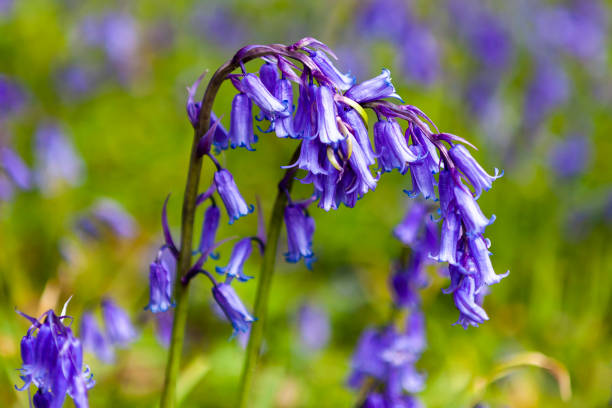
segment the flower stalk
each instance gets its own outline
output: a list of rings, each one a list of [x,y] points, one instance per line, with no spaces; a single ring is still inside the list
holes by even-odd
[[[287,170],[284,177],[278,185],[278,190],[273,209],[270,219],[266,239],[266,244],[260,271],[254,306],[254,314],[259,320],[252,325],[247,346],[239,389],[239,399],[238,408],[246,408],[250,394],[263,340],[263,336],[267,314],[268,301],[277,257],[279,236],[283,223],[285,208],[288,202],[288,193],[291,189],[297,168],[293,167]],[[294,162],[299,157],[300,147],[299,145],[290,162]]]

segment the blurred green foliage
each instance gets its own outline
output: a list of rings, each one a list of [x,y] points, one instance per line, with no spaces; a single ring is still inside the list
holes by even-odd
[[[53,306],[57,311],[71,294],[70,313],[77,324],[82,311],[96,308],[102,296],[110,295],[132,314],[142,331],[138,341],[120,354],[116,365],[105,365],[86,355],[98,384],[89,392],[92,407],[150,407],[157,403],[165,362],[165,349],[156,342],[151,315],[143,311],[148,296],[147,269],[161,240],[160,213],[164,197],[171,192],[169,211],[171,227],[178,228],[192,130],[184,111],[186,88],[205,68],[211,72],[234,53],[215,40],[232,34],[233,27],[211,39],[191,23],[196,10],[207,13],[217,5],[207,3],[144,1],[126,3],[123,9],[136,19],[140,40],[129,81],[104,80],[94,93],[77,100],[63,98],[54,74],[65,63],[99,58],[79,48],[77,25],[84,17],[113,9],[107,2],[20,0],[0,21],[0,72],[20,81],[29,92],[28,109],[17,118],[2,124],[2,141],[9,140],[31,165],[33,136],[37,124],[50,118],[61,122],[87,165],[86,182],[48,197],[35,190],[19,193],[11,203],[0,203],[0,406],[27,407],[27,393],[13,390],[19,379],[19,341],[29,324],[13,312],[15,307],[34,316]],[[470,65],[464,51],[449,37],[438,38],[451,57],[442,78],[430,87],[404,81],[389,46],[380,43],[371,48],[370,74],[377,74],[381,67],[395,68],[393,79],[405,101],[424,110],[442,130],[461,135],[481,148],[474,156],[487,168],[504,165],[506,174],[479,200],[485,214],[497,214],[497,220],[487,231],[493,245],[493,261],[498,273],[510,269],[512,274],[492,290],[485,303],[491,321],[466,331],[452,325],[457,315],[451,297],[440,293],[448,281],[431,269],[432,284],[423,292],[423,308],[427,321],[428,347],[417,367],[428,374],[427,387],[420,395],[427,407],[464,407],[483,400],[494,406],[532,407],[543,406],[606,406],[612,386],[612,273],[611,220],[594,214],[577,224],[567,224],[571,215],[597,203],[611,186],[612,118],[608,104],[597,100],[577,72],[572,106],[554,115],[537,137],[520,128],[521,91],[530,66],[519,54],[502,98],[515,109],[507,117],[506,142],[502,144],[470,115],[458,91],[462,78],[451,73]],[[312,211],[317,227],[314,244],[317,260],[312,271],[281,261],[273,285],[265,353],[256,384],[253,407],[351,407],[357,396],[345,386],[352,351],[363,328],[384,323],[391,309],[387,281],[392,261],[402,249],[389,232],[402,217],[409,200],[401,191],[410,183],[398,174],[390,174],[352,210],[345,208],[332,212]],[[209,282],[197,279],[191,289],[184,366],[191,366],[183,407],[232,407],[244,352],[235,340],[228,341],[232,328],[212,314]],[[341,46],[343,27],[352,24],[357,4],[349,1],[298,3],[262,0],[233,2],[229,7],[246,36],[244,43],[292,42],[308,34],[333,46]],[[276,187],[296,142],[262,134],[254,152],[228,151],[219,158],[232,171],[245,198],[252,204],[259,195],[266,215],[271,209]],[[593,153],[588,171],[574,180],[558,181],[546,164],[552,136],[574,121],[576,111],[590,116]],[[109,237],[99,241],[83,241],[72,229],[76,215],[86,210],[98,197],[110,197],[121,203],[139,222],[138,237],[127,241]],[[557,385],[550,374],[538,368],[520,368],[477,391],[478,380],[489,376],[503,360],[523,351],[537,351],[560,362],[570,371],[573,395],[562,403]],[[324,351],[307,354],[300,345],[294,321],[297,309],[304,299],[318,303],[330,313],[333,337]],[[252,234],[257,226],[254,214],[229,227],[223,222],[218,237]],[[228,125],[232,88],[224,86],[214,108]],[[236,285],[246,304],[252,305],[256,283]],[[170,43],[162,48],[153,30],[163,22],[170,30],[161,37]],[[259,257],[248,260],[246,273],[258,277]],[[418,9],[427,16],[435,15],[438,1]],[[204,166],[202,187],[211,180],[213,166]],[[229,256],[229,247],[222,249],[221,266]]]

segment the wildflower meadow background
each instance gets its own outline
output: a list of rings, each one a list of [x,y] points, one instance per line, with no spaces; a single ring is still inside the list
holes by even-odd
[[[157,405],[164,375],[169,317],[144,310],[149,301],[149,267],[163,241],[160,212],[169,193],[168,220],[175,238],[179,236],[181,207],[193,130],[185,111],[187,88],[207,68],[210,75],[245,44],[290,43],[311,35],[336,50],[338,67],[361,82],[389,68],[396,90],[407,104],[419,107],[443,130],[464,137],[479,148],[472,154],[490,174],[496,166],[505,172],[478,201],[485,214],[498,217],[487,229],[497,273],[511,272],[500,284],[492,286],[484,305],[490,319],[479,326],[462,329],[452,297],[441,292],[450,285],[440,266],[429,264],[420,307],[425,317],[426,346],[415,364],[426,384],[416,395],[426,407],[471,407],[481,403],[493,407],[602,407],[612,403],[612,137],[612,77],[609,3],[600,0],[491,2],[471,0],[308,1],[150,1],[0,0],[0,407],[28,407],[28,391],[22,391],[20,341],[31,325],[15,309],[35,317],[52,308],[59,313],[67,299],[75,335],[85,325],[102,326],[114,345],[96,354],[84,353],[96,384],[88,393],[91,407],[148,407]],[[356,405],[360,394],[348,386],[352,357],[362,330],[387,323],[392,312],[389,279],[403,246],[391,233],[415,201],[402,191],[411,187],[399,173],[392,172],[352,208],[308,211],[316,223],[313,267],[283,262],[287,239],[282,232],[277,269],[272,288],[263,354],[255,380],[252,407],[347,407]],[[183,407],[233,407],[244,353],[240,336],[229,341],[233,329],[213,305],[209,281],[197,278],[191,284],[185,344],[177,394]],[[255,151],[232,149],[216,157],[231,170],[247,203],[259,201],[265,214],[271,211],[279,180],[296,146],[259,131]],[[258,224],[254,213],[230,226],[221,218],[219,237],[252,235]],[[225,83],[214,105],[227,129],[234,89]],[[248,309],[252,310],[256,284],[234,286]],[[253,253],[243,271],[257,280],[261,257]],[[130,319],[133,332],[102,325],[110,314],[115,323]],[[206,160],[202,174],[203,184],[211,181],[216,167]],[[219,248],[219,266],[228,265],[230,245]],[[311,194],[299,182],[294,194]]]

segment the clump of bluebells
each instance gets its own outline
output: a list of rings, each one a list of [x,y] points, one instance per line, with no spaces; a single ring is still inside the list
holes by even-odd
[[[428,263],[433,263],[428,255],[438,247],[437,228],[428,215],[428,208],[423,202],[415,202],[406,215],[404,219],[394,230],[395,237],[405,245],[402,255],[395,263],[390,281],[390,285],[393,301],[393,316],[387,324],[379,328],[368,328],[362,333],[352,360],[352,371],[348,381],[350,387],[362,391],[363,399],[361,406],[370,408],[381,407],[418,407],[423,406],[414,394],[424,389],[425,376],[416,370],[415,365],[426,346],[424,317],[420,309],[420,299],[419,290],[428,284],[425,268]]]
[[[289,196],[284,213],[288,248],[285,257],[288,262],[303,261],[309,269],[315,260],[312,245],[315,226],[308,208],[315,204],[326,212],[344,205],[351,208],[366,194],[375,190],[383,174],[396,171],[410,177],[405,191],[409,197],[419,196],[437,203],[441,234],[432,222],[427,228],[430,245],[423,244],[407,268],[417,273],[425,263],[435,260],[448,263],[451,284],[447,292],[452,293],[460,313],[459,323],[465,327],[481,323],[489,318],[481,307],[481,298],[489,286],[500,281],[505,275],[496,275],[489,258],[490,241],[484,237],[485,229],[496,217],[485,217],[476,200],[501,174],[488,175],[464,145],[471,146],[467,141],[453,134],[440,132],[434,123],[417,107],[405,104],[393,85],[390,72],[384,68],[380,75],[360,83],[350,74],[340,71],[334,64],[335,55],[326,45],[313,38],[305,38],[292,45],[250,45],[239,50],[226,66],[240,68],[222,77],[238,91],[232,100],[229,129],[224,128],[218,116],[212,113],[209,127],[202,132],[203,102],[195,102],[195,95],[202,76],[189,88],[186,107],[189,120],[200,136],[194,151],[198,159],[205,156],[217,167],[210,187],[198,197],[196,206],[212,203],[206,208],[199,246],[191,250],[198,256],[184,276],[176,276],[176,265],[179,254],[166,220],[166,203],[161,211],[165,242],[150,268],[150,302],[147,308],[153,312],[163,312],[174,306],[173,292],[178,278],[184,286],[197,274],[205,274],[213,284],[213,297],[233,326],[235,333],[246,333],[256,318],[249,313],[232,286],[234,281],[245,282],[252,278],[243,272],[255,242],[263,254],[265,246],[263,233],[236,241],[227,265],[213,268],[224,277],[220,283],[204,266],[205,262],[216,257],[215,251],[224,241],[217,240],[216,233],[222,214],[216,203],[222,202],[230,224],[254,211],[243,197],[230,170],[222,166],[215,156],[226,150],[242,148],[253,152],[261,139],[293,139],[297,149],[293,160],[285,166],[287,174],[278,187]],[[394,286],[398,304],[414,304],[414,290],[423,283],[411,275],[399,273],[394,276]],[[312,195],[304,200],[294,200],[290,195],[291,181],[297,173],[299,182],[312,186]],[[404,332],[396,331],[377,335],[377,341],[391,344]],[[246,62],[259,58],[264,62],[257,73],[247,71]],[[377,118],[370,135],[366,109],[372,110]],[[405,370],[404,360],[396,366]],[[394,381],[403,376],[393,374]]]
[[[73,335],[70,324],[66,325],[66,320],[72,323],[72,317],[66,316],[64,310],[58,317],[53,310],[48,310],[39,319],[17,312],[30,321],[31,325],[26,334],[21,341],[21,355],[23,364],[20,370],[20,376],[24,383],[22,387],[15,387],[21,391],[28,389],[33,384],[38,388],[32,399],[33,405],[38,408],[49,407],[61,407],[67,395],[72,398],[77,408],[85,408],[89,407],[87,391],[94,385],[93,377],[88,367],[83,365],[83,348],[80,340]]]

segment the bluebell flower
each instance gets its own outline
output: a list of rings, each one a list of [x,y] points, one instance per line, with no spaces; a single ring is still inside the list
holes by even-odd
[[[491,285],[499,282],[503,278],[507,276],[509,272],[499,275],[495,274],[489,257],[490,255],[487,243],[481,235],[476,237],[472,237],[468,239],[470,254],[473,260],[479,275],[481,281],[486,285]]]
[[[354,192],[360,197],[367,193],[368,191],[376,189],[377,183],[378,180],[373,177],[369,168],[367,156],[359,144],[353,136],[349,134],[351,145],[350,150],[347,142],[343,142],[340,144],[345,158],[350,153],[348,164],[354,175],[354,180],[344,191],[348,194]]]
[[[486,227],[492,223],[495,219],[494,215],[489,219],[485,217],[473,196],[464,185],[456,185],[453,189],[454,196],[456,201],[459,212],[466,229],[466,233],[473,236],[483,234]]]
[[[99,326],[94,316],[91,312],[85,312],[81,317],[81,322],[79,328],[79,333],[84,349],[95,354],[98,359],[106,363],[112,363],[115,358],[115,353],[112,345],[106,335]]]
[[[199,85],[205,74],[201,74],[196,80],[192,86],[187,88],[188,92],[188,97],[186,107],[188,117],[194,129],[198,126],[201,107],[201,101],[195,102],[195,94]],[[213,137],[212,144],[219,150],[226,150],[229,146],[229,136],[227,131],[220,122],[215,114],[211,110],[209,129],[216,123],[216,128]]]
[[[113,344],[118,347],[126,347],[138,337],[138,334],[131,321],[127,313],[110,298],[106,298],[101,301],[102,314],[107,335],[111,342]]]
[[[455,257],[457,250],[457,244],[460,238],[461,226],[460,216],[454,212],[449,212],[444,219],[441,231],[440,246],[438,256],[435,258],[440,262],[449,262],[451,265],[457,262]]]
[[[73,186],[79,185],[84,177],[84,165],[82,160],[77,154],[72,144],[62,130],[56,124],[44,124],[38,127],[35,136],[36,140],[35,147],[36,169],[36,175],[37,183],[44,193],[54,193],[60,188],[62,184],[67,184]]]
[[[406,165],[411,162],[418,160],[419,156],[414,154],[408,147],[406,140],[397,121],[393,119],[381,120],[374,124],[374,143],[378,159],[379,167],[383,172],[389,172],[397,168],[403,174],[406,170]]]
[[[244,147],[248,150],[253,151],[251,144],[256,142],[257,139],[254,133],[252,110],[252,103],[250,98],[244,93],[239,93],[233,98],[232,105],[229,136],[232,148],[240,147]]]
[[[321,308],[304,302],[299,308],[298,313],[297,320],[301,344],[311,351],[320,350],[326,346],[330,337],[331,328],[328,314]]]
[[[227,267],[216,267],[216,271],[221,274],[224,274],[229,277],[236,278],[241,281],[246,281],[253,278],[243,273],[244,264],[251,254],[252,250],[252,238],[248,237],[241,240],[236,243],[233,249]]]
[[[320,197],[318,207],[327,211],[338,208],[336,197],[337,185],[340,175],[339,171],[335,169],[330,161],[326,159],[325,175],[320,175],[314,180],[315,188]]]
[[[280,101],[272,94],[255,74],[246,74],[240,82],[240,91],[246,94],[262,111],[266,117],[271,118],[278,116],[285,116],[289,115],[289,105]]]
[[[304,258],[305,265],[310,269],[313,261],[314,261],[312,249],[312,238],[314,233],[315,227],[314,219],[308,215],[307,211],[300,205],[289,204],[285,207],[284,218],[287,234],[288,252],[284,255],[287,262],[295,263]]]
[[[274,123],[274,127],[277,137],[283,138],[288,137],[294,138],[297,137],[293,127],[293,119],[291,115],[293,112],[292,100],[293,102],[293,91],[291,82],[287,79],[281,79],[276,82],[274,90],[274,95],[284,104],[288,106],[289,115],[278,117]]]
[[[334,98],[334,93],[332,89],[327,86],[323,85],[316,88],[315,94],[317,117],[317,134],[319,139],[322,143],[327,145],[336,143],[344,139],[344,136],[339,131],[336,118],[337,116],[337,107]]]
[[[215,172],[214,179],[217,190],[226,208],[227,213],[230,220],[228,224],[233,224],[234,221],[250,213],[254,210],[254,206],[248,206],[238,190],[238,189],[231,173],[227,169],[222,169]]]
[[[402,101],[401,97],[395,92],[395,89],[391,81],[390,72],[388,69],[383,69],[381,74],[371,79],[365,81],[350,88],[344,95],[359,103],[363,103],[388,98],[394,98]]]
[[[170,250],[166,248],[162,248],[158,253],[156,259],[150,265],[149,279],[150,289],[150,298],[149,303],[144,309],[155,313],[163,312],[176,305],[173,300],[174,290],[174,286],[176,278],[176,258],[172,255]]]
[[[315,109],[315,102],[317,85],[311,84],[307,86],[301,85],[299,86],[298,104],[293,122],[293,129],[297,136],[305,140],[313,139],[317,134],[317,113]]]
[[[460,312],[460,316],[458,320],[455,324],[460,324],[465,330],[470,326],[476,327],[481,324],[490,319],[477,300],[476,295],[476,284],[473,277],[468,275],[462,277],[461,282],[453,294],[455,304]]]
[[[495,175],[491,176],[486,172],[463,145],[458,144],[449,149],[449,154],[457,168],[463,173],[475,190],[475,198],[478,198],[481,194],[483,190],[488,191],[492,186],[492,182],[503,175],[503,171],[500,175],[498,169],[495,169]]]
[[[73,335],[71,329],[63,324],[61,320],[67,316],[56,316],[52,309],[42,314],[42,322],[24,314],[19,313],[28,319],[32,324],[27,333],[21,340],[21,354],[23,365],[20,371],[24,385],[18,390],[24,390],[33,384],[39,389],[34,396],[34,403],[37,408],[49,407],[60,408],[63,404],[66,394],[72,397],[77,408],[88,408],[87,390],[94,386],[94,382],[88,367],[83,366],[82,356],[83,352],[80,341]]]
[[[328,174],[324,164],[327,160],[326,155],[327,146],[320,142],[318,138],[303,139],[300,149],[300,154],[296,162],[288,166],[284,167],[285,168],[296,166],[301,169],[308,171],[312,175]]]
[[[402,32],[396,41],[399,48],[398,57],[398,64],[402,67],[403,71],[411,81],[427,86],[436,82],[440,76],[441,68],[441,47],[436,35],[428,25],[413,19],[404,26]]]
[[[353,108],[342,112],[342,118],[352,129],[356,140],[364,155],[366,165],[369,166],[375,164],[375,157],[367,129],[360,116]]]
[[[217,230],[219,225],[220,217],[220,211],[218,207],[214,204],[207,208],[204,215],[203,226],[202,225],[201,237],[198,249],[199,249],[200,253],[204,254],[212,250],[212,249],[215,244],[215,239]]]
[[[424,134],[420,127],[410,124],[408,128],[406,134],[410,133],[412,137],[413,144],[420,146],[425,153],[424,155],[424,159],[428,164],[429,169],[433,173],[438,173],[442,165],[439,158],[438,154],[437,149],[431,140],[427,137]]]
[[[30,188],[32,184],[32,176],[30,170],[18,154],[13,150],[7,147],[0,147],[0,167],[2,167],[4,171],[10,178],[15,185],[21,189],[26,190]]]
[[[261,81],[265,85],[266,89],[272,94],[276,93],[275,92],[276,85],[278,78],[278,68],[276,64],[272,63],[266,61],[261,67],[259,71],[259,77]]]
[[[250,314],[236,293],[232,286],[228,283],[217,283],[212,289],[213,297],[232,325],[234,330],[233,335],[235,335],[241,332],[245,333],[250,330],[251,323],[258,320]]]
[[[351,87],[355,82],[354,76],[340,72],[340,71],[327,56],[322,50],[317,50],[310,53],[310,57],[326,79],[333,84],[333,86],[341,91],[345,91]]]
[[[411,152],[420,159],[413,161],[409,163],[410,171],[412,182],[412,191],[403,190],[410,196],[415,196],[420,193],[426,199],[432,198],[436,200],[434,188],[435,180],[429,164],[426,159],[427,155],[426,149],[419,145],[412,145],[408,147]]]

